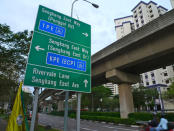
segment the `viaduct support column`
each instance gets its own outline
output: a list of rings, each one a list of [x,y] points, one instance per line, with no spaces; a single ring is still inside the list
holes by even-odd
[[[63,111],[64,109],[64,101],[58,101],[58,106],[57,111]]]
[[[120,110],[121,118],[128,118],[128,114],[134,112],[133,95],[132,97],[131,86],[130,84],[119,84],[119,94]]]
[[[119,85],[119,94],[120,108],[120,112],[121,118],[128,118],[128,114],[134,112],[134,109],[133,98],[131,90],[131,85],[138,82],[139,80],[140,79],[138,75],[136,75],[128,73],[123,72],[116,69],[113,69],[113,70],[106,72],[106,79],[108,79],[110,81]]]
[[[52,104],[48,104],[48,112],[49,114],[52,110]]]

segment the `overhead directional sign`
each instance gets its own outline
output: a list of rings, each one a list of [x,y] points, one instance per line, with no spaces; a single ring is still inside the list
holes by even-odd
[[[91,92],[91,26],[82,22],[60,13],[47,8],[43,6],[39,6],[38,14],[35,25],[33,37],[28,60],[27,68],[24,81],[24,85],[55,89],[82,92]]]

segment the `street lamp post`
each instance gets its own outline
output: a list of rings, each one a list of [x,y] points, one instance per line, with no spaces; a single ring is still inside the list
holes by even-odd
[[[99,5],[98,5],[87,0],[82,0],[84,1],[91,4],[93,7],[98,8],[99,8]],[[71,17],[73,17],[73,10],[75,2],[79,1],[78,0],[74,0],[71,7]]]
[[[174,6],[174,0],[170,0],[172,8],[173,10]]]
[[[80,112],[81,98],[81,93],[77,93],[77,106],[76,119],[76,131],[80,131]],[[87,0],[82,0],[84,1],[91,4],[93,7],[98,8],[100,7],[98,5]],[[71,17],[73,17],[73,10],[75,2],[79,1],[78,0],[74,0],[71,7]]]

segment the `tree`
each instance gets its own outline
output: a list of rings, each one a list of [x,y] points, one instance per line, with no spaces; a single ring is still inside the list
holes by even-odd
[[[120,96],[116,95],[113,97],[107,97],[103,99],[102,104],[102,108],[106,110],[107,111],[115,111],[115,109],[119,109],[119,97]]]
[[[33,99],[33,97],[31,93],[23,92],[23,98],[25,106],[25,109],[31,108]]]
[[[24,74],[27,58],[27,53],[28,55],[29,48],[31,41],[32,32],[29,32],[26,30],[22,32],[19,32],[15,33],[10,30],[10,27],[4,24],[0,24],[0,90],[2,94],[5,94],[2,96],[0,96],[2,98],[9,96],[11,96],[11,100],[12,99],[14,98],[18,87],[19,81],[23,79],[21,76],[25,75]]]
[[[155,103],[154,104],[154,99],[152,98],[156,98],[158,97],[158,93],[156,89],[157,88],[154,88],[150,89],[146,87],[141,86],[138,88],[134,88],[133,86],[133,93],[132,91],[133,95],[134,107],[138,109],[139,111],[141,107],[144,107],[149,106],[150,108],[154,108],[153,107]]]
[[[169,90],[164,94],[166,99],[174,99],[174,82],[171,82],[173,83],[169,86]]]
[[[102,104],[104,99],[106,99],[106,98],[111,96],[112,94],[111,90],[108,88],[103,87],[105,86],[100,86],[92,88],[92,92],[89,94],[83,94],[82,97],[82,108],[88,107],[89,108],[92,110],[95,109],[93,110],[97,110],[97,108],[101,108],[103,107]]]

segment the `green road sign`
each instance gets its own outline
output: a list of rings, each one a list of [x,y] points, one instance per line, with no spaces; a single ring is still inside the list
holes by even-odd
[[[56,89],[63,90],[82,92],[91,92],[91,26],[82,22],[65,15],[47,8],[43,6],[39,6],[39,9],[34,30],[34,32],[28,60],[27,68],[24,81],[24,85],[39,87]]]

